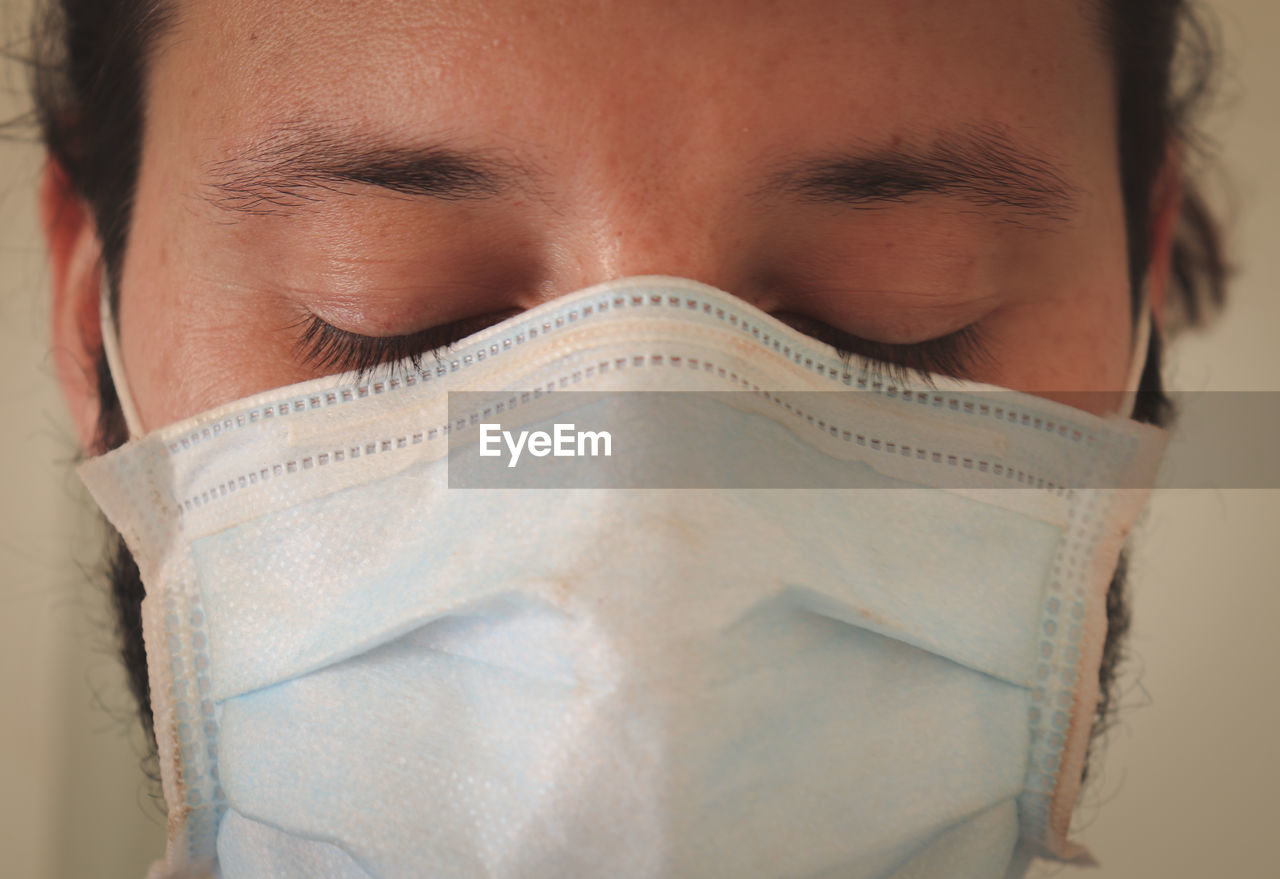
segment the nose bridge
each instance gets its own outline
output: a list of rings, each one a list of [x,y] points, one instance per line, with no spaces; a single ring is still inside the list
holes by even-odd
[[[661,274],[686,277],[723,288],[733,285],[729,277],[735,256],[727,243],[729,218],[716,216],[716,207],[690,192],[673,187],[664,187],[639,199],[622,198],[599,216],[596,234],[581,243],[582,252],[579,264],[584,284],[634,275]]]
[[[683,100],[648,104],[634,114],[603,114],[575,153],[574,182],[557,236],[553,288],[562,293],[600,282],[633,275],[662,274],[689,278],[729,290],[742,281],[748,219],[742,210],[741,157],[734,139],[726,137],[725,114],[685,93]]]
[[[636,275],[668,275],[688,278],[741,295],[752,274],[750,263],[755,255],[750,239],[750,218],[737,206],[732,190],[692,180],[687,183],[688,169],[678,168],[678,160],[669,166],[655,160],[649,163],[650,171],[629,173],[600,186],[590,198],[591,205],[575,211],[571,223],[558,234],[552,285],[557,293],[568,292],[601,282]]]

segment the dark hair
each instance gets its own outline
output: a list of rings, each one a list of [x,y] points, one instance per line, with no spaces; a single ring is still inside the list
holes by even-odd
[[[115,292],[127,243],[144,126],[147,61],[152,48],[173,20],[164,0],[50,0],[36,22],[34,96],[41,133],[49,154],[93,213],[101,239],[104,266]],[[1135,316],[1151,249],[1152,199],[1171,142],[1190,154],[1200,147],[1192,125],[1194,109],[1208,91],[1213,69],[1213,40],[1188,0],[1081,0],[1088,2],[1113,56],[1118,113],[1119,159],[1125,212],[1131,287]],[[1181,217],[1175,234],[1168,312],[1174,324],[1202,324],[1223,302],[1226,273],[1217,226],[1192,180],[1184,178]],[[134,560],[115,534],[110,574],[122,657],[147,735],[154,741],[140,611],[144,592]],[[1107,595],[1108,627],[1100,672],[1101,693],[1094,728],[1095,735],[1106,727],[1113,712],[1113,682],[1129,623],[1122,559]],[[1134,417],[1155,424],[1168,424],[1173,414],[1161,382],[1161,339],[1153,333]],[[128,436],[105,358],[98,357],[97,380],[101,402],[95,452],[115,448]]]

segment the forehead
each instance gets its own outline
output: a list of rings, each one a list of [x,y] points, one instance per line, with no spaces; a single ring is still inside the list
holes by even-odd
[[[936,129],[992,124],[1015,131],[1030,145],[1078,164],[1098,160],[1098,141],[1110,147],[1110,67],[1086,4],[1078,0],[937,0],[933,2],[705,0],[676,4],[661,0],[464,0],[430,3],[389,0],[319,4],[306,0],[185,0],[160,47],[151,79],[152,121],[208,159],[271,136],[283,124],[329,124],[380,135],[458,139],[520,152],[524,159],[557,168],[594,149],[637,168],[662,157],[716,147],[700,164],[731,161],[735,150],[827,149],[860,140],[912,137]]]

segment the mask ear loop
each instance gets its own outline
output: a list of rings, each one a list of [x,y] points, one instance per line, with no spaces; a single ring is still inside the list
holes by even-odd
[[[110,289],[106,274],[102,272],[100,276],[100,290],[99,313],[103,351],[121,410],[131,439],[140,438],[143,434],[142,426],[135,407],[123,366],[118,336],[110,300]]]
[[[1150,342],[1150,338],[1153,316],[1150,312],[1150,301],[1147,286],[1144,281],[1141,291],[1139,306],[1137,311],[1134,343],[1131,361],[1125,386],[1125,393],[1118,411],[1124,417],[1131,418],[1136,406],[1137,394],[1145,368]]]

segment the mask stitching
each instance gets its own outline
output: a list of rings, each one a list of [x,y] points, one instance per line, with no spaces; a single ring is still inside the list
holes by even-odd
[[[171,815],[176,811],[181,815],[181,835],[189,864],[214,855],[217,828],[228,806],[219,778],[218,763],[218,719],[212,696],[212,659],[199,590],[196,586],[189,554],[184,552],[174,584],[163,588],[163,630],[157,635],[165,643],[161,659],[168,662],[164,681],[168,684],[170,715],[156,720],[170,725],[177,771],[179,803],[168,803]]]
[[[1088,593],[1091,573],[1086,564],[1096,555],[1097,545],[1111,519],[1117,495],[1113,489],[1084,491],[1078,503],[1072,504],[1051,567],[1047,593],[1040,614],[1039,628],[1041,635],[1035,666],[1036,685],[1032,688],[1028,716],[1029,739],[1027,769],[1022,793],[1018,797],[1020,836],[1039,845],[1043,851],[1054,857],[1074,857],[1078,848],[1066,840],[1066,828],[1054,826],[1055,801],[1064,781],[1060,774],[1067,768],[1069,743],[1080,751],[1082,730],[1076,728],[1082,707],[1077,704],[1081,685],[1080,655],[1090,600],[1101,599]],[[1114,475],[1118,466],[1114,458],[1099,454],[1089,460],[1089,475]],[[1085,706],[1088,716],[1092,716],[1092,706]]]

